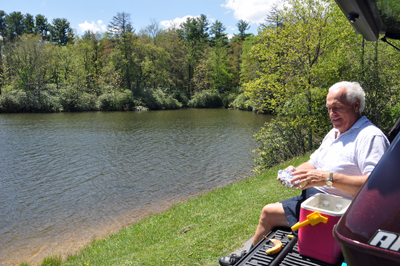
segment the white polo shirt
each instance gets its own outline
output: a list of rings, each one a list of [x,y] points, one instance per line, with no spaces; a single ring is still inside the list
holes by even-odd
[[[369,175],[373,170],[381,158],[388,148],[390,144],[383,132],[373,124],[363,115],[351,128],[345,132],[340,134],[338,138],[334,139],[338,130],[334,128],[326,135],[321,145],[310,157],[309,162],[317,168],[325,171],[350,175]],[[324,193],[336,195],[351,199],[354,197],[333,187],[322,186],[324,187],[314,187]]]

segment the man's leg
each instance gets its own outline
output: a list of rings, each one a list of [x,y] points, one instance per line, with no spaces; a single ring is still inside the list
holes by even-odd
[[[274,227],[281,226],[285,226],[290,227],[290,226],[285,214],[282,203],[276,202],[278,203],[267,204],[262,210],[259,222],[253,241],[253,246],[259,243],[267,233],[271,231]]]

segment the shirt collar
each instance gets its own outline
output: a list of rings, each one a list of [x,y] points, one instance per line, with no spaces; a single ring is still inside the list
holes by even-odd
[[[352,131],[353,130],[360,128],[362,124],[366,122],[367,121],[369,120],[365,117],[367,116],[364,116],[362,117],[356,121],[357,122],[353,124],[353,126],[346,131],[340,134],[338,138],[335,139],[337,139],[344,134],[348,134],[347,133]],[[339,130],[335,128],[333,128],[333,129],[334,134],[333,132],[334,139],[336,135]]]

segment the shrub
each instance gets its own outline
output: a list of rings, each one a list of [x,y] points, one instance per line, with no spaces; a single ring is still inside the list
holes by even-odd
[[[236,109],[242,110],[251,111],[253,110],[253,106],[250,104],[250,100],[243,94],[245,93],[242,93],[238,95],[237,96],[233,102],[230,105],[231,108]]]
[[[122,92],[114,92],[106,93],[100,96],[99,95],[98,101],[99,109],[101,110],[110,111],[114,111],[133,110],[136,105],[134,100],[132,96],[132,92],[130,90],[126,90]]]
[[[229,108],[236,98],[237,96],[238,95],[234,92],[225,92],[222,97],[222,104],[225,108]]]
[[[153,91],[152,89],[147,89],[144,94],[144,99],[145,104],[148,108],[153,110],[170,109],[176,109],[180,108],[184,105],[181,103],[171,95],[166,95],[168,94],[164,93],[162,89],[159,88]]]
[[[0,97],[0,112],[6,113],[25,112],[59,112],[61,107],[58,97],[51,95],[46,91],[35,91],[35,94],[27,93],[23,91],[19,90],[14,90],[2,94]]]
[[[256,165],[253,171],[257,173],[261,173],[271,167],[294,157],[305,154],[307,141],[307,125],[299,120],[292,120],[285,117],[279,117],[278,119],[274,119],[267,123],[261,129],[255,136],[255,141],[259,143],[259,147],[252,152],[257,153],[258,157],[254,159]]]
[[[202,91],[194,94],[193,98],[188,103],[190,107],[199,108],[214,108],[221,107],[222,105],[222,100],[220,95],[218,91],[216,90],[204,90]]]
[[[69,87],[61,90],[60,97],[60,103],[63,109],[63,111],[93,111],[98,110],[97,103],[97,97],[94,95],[83,92],[74,87]]]
[[[3,113],[10,113],[21,112],[22,108],[21,101],[20,97],[18,96],[16,91],[12,92],[7,92],[6,94],[4,91],[0,97],[0,112]]]

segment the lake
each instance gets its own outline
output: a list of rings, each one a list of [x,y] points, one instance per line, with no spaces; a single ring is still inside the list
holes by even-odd
[[[95,238],[105,237],[153,213],[161,212],[176,203],[217,187],[221,187],[251,175],[254,155],[251,151],[257,146],[252,137],[272,117],[249,112],[221,109],[183,109],[167,111],[132,112],[97,112],[41,114],[0,114],[0,265],[17,265],[22,262],[37,263],[52,254],[60,254],[64,257],[77,252]]]

